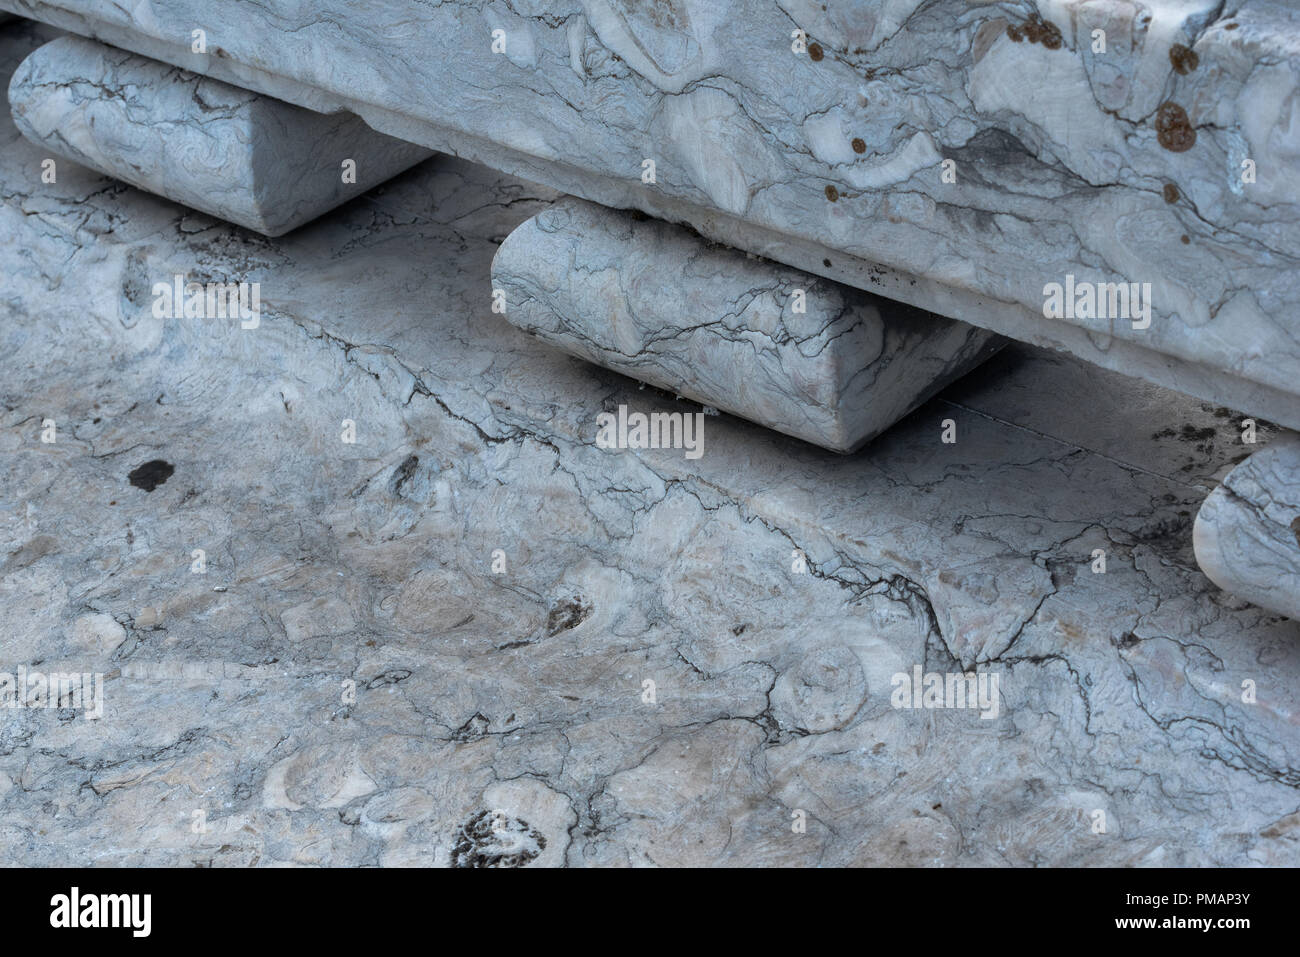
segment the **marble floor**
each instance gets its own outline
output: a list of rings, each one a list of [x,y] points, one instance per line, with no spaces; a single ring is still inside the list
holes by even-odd
[[[20,138],[6,116],[0,125],[0,668],[102,674],[102,715],[36,706],[0,709],[0,864],[235,865],[1294,865],[1300,862],[1300,626],[1218,591],[1195,567],[1190,534],[1197,506],[1243,455],[1240,415],[1030,347],[1012,346],[855,454],[841,457],[722,414],[706,416],[704,454],[597,447],[596,416],[619,407],[697,413],[701,408],[546,348],[491,311],[490,260],[508,231],[555,200],[553,193],[455,159],[438,157],[312,224],[273,241],[60,161],[55,183],[41,182],[43,153]],[[154,287],[179,275],[201,282],[259,283],[259,321],[156,317]],[[973,673],[994,691],[988,708],[899,707],[897,675]],[[11,23],[0,34],[4,78],[45,33]]]

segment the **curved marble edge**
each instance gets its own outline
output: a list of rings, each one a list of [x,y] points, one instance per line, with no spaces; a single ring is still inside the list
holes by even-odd
[[[1222,589],[1261,607],[1300,621],[1300,436],[1290,432],[1279,437],[1235,466],[1201,506],[1194,525],[1193,535],[1196,560],[1207,577]]]

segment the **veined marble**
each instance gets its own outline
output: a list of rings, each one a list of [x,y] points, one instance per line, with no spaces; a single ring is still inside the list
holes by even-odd
[[[943,387],[997,351],[1003,341],[984,330],[930,314],[709,242],[681,227],[567,198],[524,223],[508,236],[493,259],[492,282],[507,320],[552,345],[611,369],[836,451],[851,451],[886,429]]]
[[[0,861],[11,864],[403,865],[1300,864],[1299,626],[1218,591],[1196,568],[1189,546],[1191,519],[1218,471],[1242,450],[1236,413],[1014,343],[852,457],[830,453],[725,415],[708,416],[706,454],[595,447],[596,417],[608,408],[699,409],[538,344],[491,311],[489,265],[501,239],[556,198],[550,192],[456,159],[436,158],[280,240],[261,237],[75,167],[46,185],[34,173],[44,155],[0,118],[0,542],[1,672],[57,666],[104,675],[103,717],[39,708],[0,709]],[[154,315],[150,288],[175,275],[261,285],[261,324]],[[972,670],[997,683],[997,710],[893,707],[897,678]],[[42,37],[21,23],[0,32],[0,62],[14,66]],[[945,418],[956,422],[956,443],[941,442]]]
[[[871,0],[824,4],[808,0],[584,0],[515,4],[486,0],[432,6],[404,1],[265,5],[226,0],[152,0],[124,5],[87,0],[0,0],[1,7],[314,109],[355,111],[384,133],[474,160],[612,207],[635,207],[668,221],[687,221],[708,237],[825,276],[1299,428],[1300,310],[1300,125],[1291,120],[1300,91],[1300,11],[1284,0],[1043,0],[1002,4]],[[1150,322],[1092,306],[1045,316],[1048,288],[1072,276],[1085,288],[1116,282],[1150,289]]]
[[[1293,619],[1300,620],[1300,437],[1290,434],[1277,438],[1233,468],[1200,508],[1194,528],[1195,553],[1199,566],[1212,581],[1236,596]]]
[[[16,71],[9,86],[9,100],[17,127],[29,140],[57,154],[154,193],[273,237],[294,229],[432,155],[428,150],[375,132],[359,118],[346,114],[323,115],[87,39],[64,35],[34,51]]]

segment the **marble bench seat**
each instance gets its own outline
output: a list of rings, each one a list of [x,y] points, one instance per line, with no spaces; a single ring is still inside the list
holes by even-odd
[[[471,159],[612,208],[635,208],[777,261],[1247,412],[1300,429],[1300,125],[1290,121],[1300,92],[1300,11],[1280,0],[1093,3],[1070,0],[972,5],[962,0],[857,0],[835,4],[764,0],[556,0],[542,12],[478,0],[434,7],[402,2],[362,5],[335,0],[285,8],[223,0],[175,0],[119,5],[87,0],[0,0],[2,8],[317,111],[352,111],[387,135]],[[1132,317],[1125,308],[1053,307],[1050,290],[1067,284],[1078,290],[1137,285],[1150,315]]]

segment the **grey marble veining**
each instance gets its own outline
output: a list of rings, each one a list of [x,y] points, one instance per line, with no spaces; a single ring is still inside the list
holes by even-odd
[[[385,133],[474,160],[612,207],[636,207],[668,221],[685,221],[713,239],[813,272],[1298,428],[1300,351],[1294,317],[1300,313],[1299,129],[1290,119],[1300,88],[1300,13],[1284,0],[1163,0],[1155,3],[1048,0],[1002,4],[868,0],[831,4],[800,0],[673,0],[665,3],[576,0],[540,5],[476,1],[430,6],[400,2],[273,7],[226,0],[172,0],[116,5],[87,0],[0,0],[2,7],[322,111],[351,108]],[[1058,318],[1045,315],[1046,288],[1069,277],[1084,283],[1149,283],[1150,324],[1095,308]]]
[[[852,457],[832,454],[725,415],[708,417],[706,454],[597,448],[594,421],[608,408],[699,409],[538,344],[491,311],[489,267],[501,238],[556,199],[551,193],[461,161],[438,157],[288,236],[270,241],[75,167],[47,185],[33,175],[43,154],[0,118],[0,481],[0,604],[7,620],[0,669],[59,666],[104,674],[105,709],[98,721],[56,709],[0,709],[0,859],[13,864],[397,865],[860,864],[1280,864],[1300,863],[1299,627],[1219,591],[1195,567],[1188,533],[1211,477],[1243,450],[1234,413],[1014,344]],[[175,275],[262,284],[262,323],[154,316],[150,288]],[[892,679],[915,669],[999,675],[998,711],[893,708]],[[15,65],[38,39],[22,24],[0,33],[0,59]],[[149,492],[128,477],[155,458],[174,470]],[[1100,392],[1089,405],[1063,387],[1090,383]],[[955,420],[957,442],[940,442],[943,419]]]
[[[1300,437],[1289,434],[1278,438],[1234,467],[1206,500],[1197,515],[1194,531],[1196,559],[1208,578],[1234,595],[1293,619],[1300,620]]]
[[[427,150],[373,131],[360,118],[344,113],[323,115],[86,39],[64,35],[33,52],[16,71],[9,86],[9,100],[17,126],[29,140],[55,153],[151,192],[272,236],[292,230],[431,155]]]
[[[522,224],[506,238],[493,260],[492,284],[507,320],[550,344],[611,369],[836,451],[851,451],[885,430],[944,386],[994,353],[1003,342],[989,333],[708,242],[681,227],[567,198]]]

